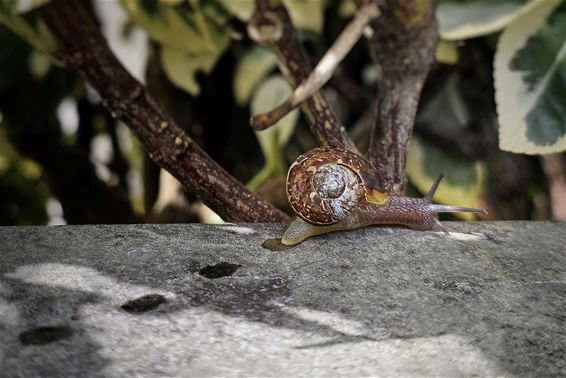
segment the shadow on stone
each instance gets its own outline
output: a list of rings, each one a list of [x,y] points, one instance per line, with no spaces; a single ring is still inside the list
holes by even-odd
[[[12,314],[17,317],[16,323],[10,323],[10,312],[0,314],[0,365],[2,369],[0,375],[8,377],[14,376],[27,377],[73,375],[89,376],[101,371],[109,364],[107,358],[99,353],[101,347],[84,328],[89,329],[89,325],[83,323],[79,315],[81,307],[101,304],[102,297],[82,290],[68,290],[64,288],[33,284],[10,278],[0,280],[0,305],[0,313],[2,309],[2,303],[12,303]]]
[[[549,223],[501,223],[494,224],[454,224],[456,231],[484,233],[488,239],[458,240],[405,230],[368,229],[325,237],[296,247],[300,254],[270,253],[259,245],[281,233],[284,226],[253,226],[259,233],[251,241],[210,226],[166,225],[161,235],[154,231],[158,226],[96,226],[29,231],[17,228],[0,232],[0,239],[7,240],[0,272],[14,272],[19,265],[56,261],[87,265],[112,278],[112,285],[142,285],[150,290],[169,292],[176,299],[155,314],[157,321],[170,322],[173,313],[186,317],[182,310],[202,307],[238,320],[258,322],[276,328],[300,331],[321,339],[312,343],[292,340],[293,348],[306,351],[325,348],[324,353],[337,344],[388,341],[395,345],[404,340],[427,340],[419,345],[426,351],[443,340],[457,340],[438,351],[470,346],[496,366],[495,375],[562,375],[566,370],[564,335],[560,328],[564,321],[566,257],[562,243],[549,237],[563,234],[563,226]],[[11,281],[14,285],[6,299],[16,304],[27,319],[21,324],[66,324],[60,317],[62,307],[71,312],[92,301],[81,287],[69,291]],[[81,355],[88,363],[88,372],[96,372],[109,363],[100,352],[99,340],[82,333],[71,341],[84,346]],[[150,311],[166,301],[158,294],[151,294],[126,303],[132,312]],[[72,367],[72,358],[53,361],[52,366]],[[7,351],[10,358],[20,358],[23,366],[31,363],[20,353]],[[126,235],[120,248],[116,248],[114,234]],[[131,317],[118,310],[122,315],[130,330]],[[83,329],[80,322],[71,323],[77,333]],[[210,260],[222,262],[199,269]],[[42,253],[21,254],[22,249]],[[112,301],[111,311],[121,306]],[[42,301],[41,309],[33,303]],[[257,335],[245,334],[252,340]],[[113,291],[106,293],[111,300]],[[154,317],[144,317],[145,322]]]

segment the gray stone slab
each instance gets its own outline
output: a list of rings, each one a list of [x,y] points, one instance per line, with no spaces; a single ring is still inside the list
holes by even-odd
[[[281,237],[284,225],[160,225],[27,227],[0,228],[0,377],[64,376],[424,376],[566,376],[566,223],[540,222],[447,223],[452,235],[393,228],[371,228],[317,237],[289,250],[273,251],[262,246],[266,240]]]

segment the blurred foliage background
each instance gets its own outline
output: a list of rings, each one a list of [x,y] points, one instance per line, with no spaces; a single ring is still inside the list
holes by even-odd
[[[408,196],[425,192],[440,172],[447,176],[435,199],[442,203],[489,209],[488,219],[566,219],[566,43],[566,4],[559,0],[439,0],[437,10],[441,39],[437,48],[437,61],[423,89],[407,166],[410,183]],[[154,165],[126,126],[114,120],[102,106],[100,97],[75,73],[62,69],[45,55],[56,43],[35,11],[47,1],[23,0],[0,0],[0,225],[135,222],[219,222],[223,221],[196,199],[185,194],[177,181]],[[283,184],[290,161],[317,145],[299,111],[295,111],[265,132],[254,132],[249,125],[249,115],[268,111],[282,102],[292,91],[278,69],[274,54],[250,41],[245,28],[255,6],[252,0],[93,0],[84,2],[119,59],[137,79],[146,84],[151,94],[211,157],[264,198],[287,210]],[[369,55],[365,40],[360,40],[322,91],[362,151],[366,146],[373,113],[371,103],[379,87],[380,70]],[[353,0],[284,0],[312,60],[316,62],[337,37],[358,7]],[[130,199],[134,215],[116,209],[105,217],[93,217],[88,208],[113,205],[99,202],[97,193],[108,190]]]

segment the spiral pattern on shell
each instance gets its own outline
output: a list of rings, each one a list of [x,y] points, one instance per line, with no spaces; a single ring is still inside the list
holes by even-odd
[[[368,162],[355,153],[330,147],[314,148],[302,155],[292,164],[288,172],[286,189],[289,202],[294,212],[302,219],[312,224],[323,225],[333,224],[338,222],[348,215],[351,210],[359,204],[368,189],[374,188],[377,175]]]

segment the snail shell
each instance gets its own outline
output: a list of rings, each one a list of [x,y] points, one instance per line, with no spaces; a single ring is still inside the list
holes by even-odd
[[[368,162],[358,155],[352,152],[329,147],[322,147],[313,149],[301,156],[293,163],[288,172],[286,189],[289,202],[295,213],[302,219],[312,224],[321,225],[328,225],[338,223],[343,219],[356,207],[365,204],[366,194],[377,190],[377,172]]]

